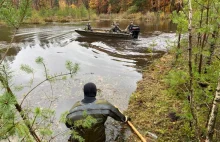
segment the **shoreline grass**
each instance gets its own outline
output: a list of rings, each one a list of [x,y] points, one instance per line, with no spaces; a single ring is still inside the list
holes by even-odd
[[[127,12],[115,14],[102,14],[98,15],[93,12],[90,13],[90,17],[87,11],[84,11],[84,14],[80,14],[76,15],[70,12],[69,13],[64,10],[60,12],[60,10],[58,11],[45,13],[41,11],[32,11],[32,12],[31,16],[25,19],[23,23],[24,24],[41,24],[57,22],[58,23],[67,23],[71,22],[88,21],[107,20],[115,20],[119,21],[124,20],[132,20],[147,21],[166,20],[170,20],[171,14],[166,14],[162,12],[161,13],[149,12],[144,13],[146,14],[139,13],[141,12],[137,13],[128,14]],[[6,25],[4,22],[0,20],[0,25]]]
[[[106,20],[133,20],[148,21],[163,20],[170,20],[170,14],[164,14],[163,12],[161,13],[148,12],[144,14],[140,13],[127,14],[125,11],[125,13],[113,14],[103,14],[97,15],[93,13],[89,16],[88,13],[82,16],[76,16],[66,15],[68,16],[61,15],[43,16],[39,13],[41,12],[34,11],[33,13],[32,11],[32,16],[25,20],[24,23],[27,24],[40,24],[56,22],[63,23],[74,22],[83,21],[87,21]],[[90,20],[89,18],[90,16]]]
[[[182,134],[181,134],[183,127],[184,122],[181,118],[177,120],[173,120],[172,115],[174,116],[182,113],[181,109],[183,105],[181,101],[174,97],[170,95],[165,94],[163,90],[166,90],[166,85],[163,81],[163,77],[169,72],[172,67],[172,61],[175,56],[166,53],[163,57],[157,60],[146,69],[143,73],[143,78],[137,83],[137,87],[136,91],[132,94],[130,98],[128,110],[126,111],[127,115],[131,117],[132,122],[140,131],[146,139],[151,140],[147,134],[147,132],[152,132],[158,136],[158,141],[167,141],[171,142],[182,141]],[[132,140],[130,141],[137,141],[138,139],[135,135],[135,137],[131,136]]]

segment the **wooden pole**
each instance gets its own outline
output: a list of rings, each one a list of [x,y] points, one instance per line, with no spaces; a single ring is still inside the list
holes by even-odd
[[[138,131],[133,125],[130,121],[127,121],[128,124],[131,128],[138,136],[142,141],[143,142],[148,142],[146,140]]]

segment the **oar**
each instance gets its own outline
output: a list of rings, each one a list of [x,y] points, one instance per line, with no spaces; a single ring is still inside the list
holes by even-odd
[[[143,142],[148,142],[146,140],[138,131],[133,125],[130,121],[127,121],[128,124],[131,128],[138,136],[142,141]]]

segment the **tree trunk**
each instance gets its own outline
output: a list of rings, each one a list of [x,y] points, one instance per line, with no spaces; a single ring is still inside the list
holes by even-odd
[[[200,59],[198,72],[201,74],[202,70],[203,58],[203,52],[202,54],[205,44],[205,40],[206,42],[208,40],[208,36],[206,32],[204,35],[202,44],[200,54]],[[210,25],[209,24],[209,13],[210,1],[208,0],[208,2],[206,10],[206,26]]]
[[[198,71],[200,75],[202,71],[203,57],[203,51],[205,44],[206,36],[206,32],[203,37],[203,39],[200,52],[199,59],[199,64]]]
[[[189,85],[190,101],[190,109],[193,119],[193,124],[192,122],[196,135],[197,139],[200,141],[198,126],[197,118],[194,110],[194,97],[193,82],[193,78],[192,61],[192,11],[191,0],[188,1],[189,6],[189,10],[188,31],[189,34],[188,39],[189,39],[188,43],[188,47],[189,53],[188,51],[189,57],[188,62],[189,70],[190,80]]]
[[[21,106],[21,105],[18,104],[17,99],[15,104],[14,104],[16,109],[19,113],[21,116],[25,124],[28,128],[30,133],[36,141],[37,142],[41,142],[40,138],[38,136],[35,132],[33,128],[31,126],[27,120],[29,119],[25,116],[25,115]],[[3,80],[1,78],[0,82],[3,84],[5,84],[6,91],[11,95],[13,96],[11,97],[15,97],[15,96],[11,90],[8,84],[8,81],[7,83]]]
[[[218,84],[214,100],[213,101],[212,109],[210,114],[209,119],[207,130],[206,142],[212,142],[214,131],[215,124],[218,111],[218,104],[220,101],[220,78],[219,76]]]
[[[202,7],[201,11],[199,24],[199,28],[203,27],[202,26],[203,17],[204,7]],[[198,50],[201,45],[201,34],[199,31],[197,38],[197,49],[198,47]],[[195,64],[197,64],[198,58],[198,54],[196,54],[195,60]]]
[[[22,108],[18,103],[17,101],[15,104],[16,109],[20,114],[22,118],[23,119],[25,124],[28,128],[30,133],[36,141],[37,142],[41,142],[40,138],[38,136],[31,126],[27,120],[29,119],[25,116],[25,115]],[[14,97],[15,96],[9,87],[7,87],[7,92],[13,96]]]
[[[178,36],[178,41],[177,50],[179,51],[180,50],[181,46],[180,47],[181,35],[181,31]],[[176,61],[177,61],[179,56],[179,52],[176,54]]]
[[[211,43],[209,51],[210,51],[210,55],[207,60],[207,65],[211,65],[213,54],[214,56],[214,53],[216,42],[218,35],[217,37],[217,33],[215,30],[212,35],[212,39],[213,41]]]

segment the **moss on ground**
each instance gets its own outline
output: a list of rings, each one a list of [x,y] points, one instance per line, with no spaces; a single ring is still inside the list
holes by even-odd
[[[167,87],[163,81],[164,76],[169,72],[172,66],[172,62],[175,58],[171,55],[166,54],[161,58],[157,60],[144,71],[142,80],[138,82],[136,91],[132,95],[130,99],[129,106],[127,111],[127,115],[131,117],[132,122],[137,129],[150,141],[156,141],[147,136],[147,131],[151,132],[157,135],[158,137],[157,141],[167,141],[172,142],[183,141],[181,131],[184,127],[184,121],[179,117],[181,113],[182,104],[180,100],[178,100],[170,95],[166,94],[165,91]],[[137,137],[132,137],[130,141],[139,141]],[[177,120],[173,120],[172,115],[173,113]]]

